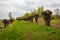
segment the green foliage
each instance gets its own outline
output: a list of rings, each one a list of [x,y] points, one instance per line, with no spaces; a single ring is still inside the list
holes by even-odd
[[[24,18],[26,18],[30,16],[30,13],[26,12],[23,17]]]
[[[44,19],[47,26],[50,26],[51,17],[52,15],[52,11],[48,10],[46,10],[42,12],[42,15]]]
[[[22,19],[22,17],[17,17],[16,20],[18,20]]]
[[[39,15],[37,16],[42,16],[42,11],[44,10],[43,7],[44,6],[38,7],[37,11],[35,8],[33,12],[32,10],[31,13],[26,12],[22,17],[22,18],[26,18],[32,16],[34,17],[37,13]]]
[[[53,28],[51,27],[47,27],[43,25],[32,23],[31,23],[24,21],[16,21],[10,25],[1,32],[0,33],[0,40],[60,40],[60,29]]]
[[[9,15],[8,15],[10,20],[16,20],[12,17],[12,13],[10,11]]]
[[[3,26],[3,22],[4,21],[0,20],[0,26]]]
[[[39,11],[41,11],[40,6],[37,10],[37,14],[38,14],[42,13]]]
[[[52,19],[56,19],[56,15],[52,15],[51,19],[54,20]]]
[[[11,11],[8,16],[9,16],[9,19],[12,19],[12,16]]]
[[[36,14],[36,10],[34,8],[34,11],[31,11],[30,15],[31,13],[31,16],[34,16]]]
[[[60,19],[55,19],[51,20],[51,23],[56,23],[60,24]]]
[[[44,9],[42,5],[41,8],[41,12],[45,10]]]
[[[42,11],[44,10],[43,7],[43,6],[39,7],[38,7],[37,11],[37,15],[38,13],[41,18],[42,15]]]

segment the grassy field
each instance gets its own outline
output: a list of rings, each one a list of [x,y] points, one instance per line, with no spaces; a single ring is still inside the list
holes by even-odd
[[[60,19],[55,19],[51,20],[51,21],[50,25],[57,28],[60,28]],[[44,21],[43,17],[41,17],[38,19],[38,23],[44,25],[45,25],[45,21]],[[35,22],[35,20],[33,19],[34,24]]]
[[[60,28],[60,19],[55,19],[51,20],[51,25],[54,27]]]
[[[0,22],[0,26],[3,26],[3,23],[1,19]]]
[[[2,30],[0,33],[0,40],[60,40],[60,29],[55,28],[48,26],[50,27],[42,25],[34,23],[30,23],[25,21],[15,21],[14,23],[10,24],[7,28],[3,29]]]

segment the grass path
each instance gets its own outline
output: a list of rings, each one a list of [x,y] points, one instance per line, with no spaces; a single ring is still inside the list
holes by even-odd
[[[30,23],[25,21],[15,21],[15,22],[11,24],[6,28],[2,30],[4,31],[0,32],[0,40],[60,40],[60,29],[55,28],[51,27],[49,27],[42,25],[34,23]]]

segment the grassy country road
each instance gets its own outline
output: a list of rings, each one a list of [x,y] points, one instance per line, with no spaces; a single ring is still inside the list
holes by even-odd
[[[49,26],[50,27],[42,25],[34,23],[30,23],[25,21],[16,21],[11,24],[6,28],[5,27],[1,33],[0,31],[0,40],[60,40],[60,29],[51,27]]]

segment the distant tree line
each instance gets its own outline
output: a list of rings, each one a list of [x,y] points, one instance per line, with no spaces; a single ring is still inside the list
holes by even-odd
[[[39,7],[36,11],[34,8],[34,11],[29,12],[31,13],[26,12],[22,17],[18,17],[15,19],[19,20],[23,20],[28,21],[33,23],[33,17],[35,19],[36,23],[38,23],[38,19],[39,17],[43,17],[47,26],[50,26],[50,22],[52,13],[53,12],[49,10],[45,10],[45,12],[43,6]]]
[[[13,22],[14,22],[14,18],[12,16],[11,11],[8,16],[9,16],[9,17],[8,21],[7,19],[3,19],[3,23],[5,28],[10,24]]]
[[[33,18],[35,18],[37,24],[38,22],[38,18],[41,16],[43,15],[41,15],[43,10],[44,10],[42,5],[41,8],[40,6],[37,10],[33,9],[35,10],[30,12],[31,13],[26,12],[22,17],[18,17],[15,19],[19,20],[23,20],[31,22],[33,22]]]
[[[60,19],[60,15],[59,14],[60,14],[60,9],[55,9],[54,11],[55,11],[55,15],[52,16],[52,11],[51,10],[44,10],[44,9],[42,5],[41,7],[38,7],[38,9],[37,10],[35,9],[33,11],[30,12],[26,12],[22,17],[17,17],[16,20],[24,20],[24,21],[28,21],[33,23],[33,19],[35,19],[35,22],[38,23],[38,19],[39,17],[43,17],[45,21],[45,23],[47,26],[50,26],[50,22],[52,19]],[[4,23],[4,27],[8,26],[10,24],[14,21],[14,18],[12,16],[11,11],[8,16],[9,16],[9,20],[5,19],[3,20],[3,23]],[[51,17],[52,16],[52,17]]]
[[[44,10],[43,6],[39,7],[38,7],[37,11],[35,8],[34,10],[30,12],[26,12],[22,17],[17,17],[16,20],[21,20],[28,21],[33,23],[33,19],[35,19],[35,22],[38,23],[38,19],[39,17],[43,17],[45,21],[45,24],[48,26],[50,26],[50,21],[53,19],[60,19],[60,9],[58,9],[58,8],[54,10],[55,14],[56,15],[52,15],[52,11],[50,10]],[[9,16],[9,20],[5,19],[3,20],[4,26],[5,27],[12,23],[14,20],[14,18],[12,16],[11,11],[8,16]],[[52,16],[52,17],[51,18],[51,16]]]

